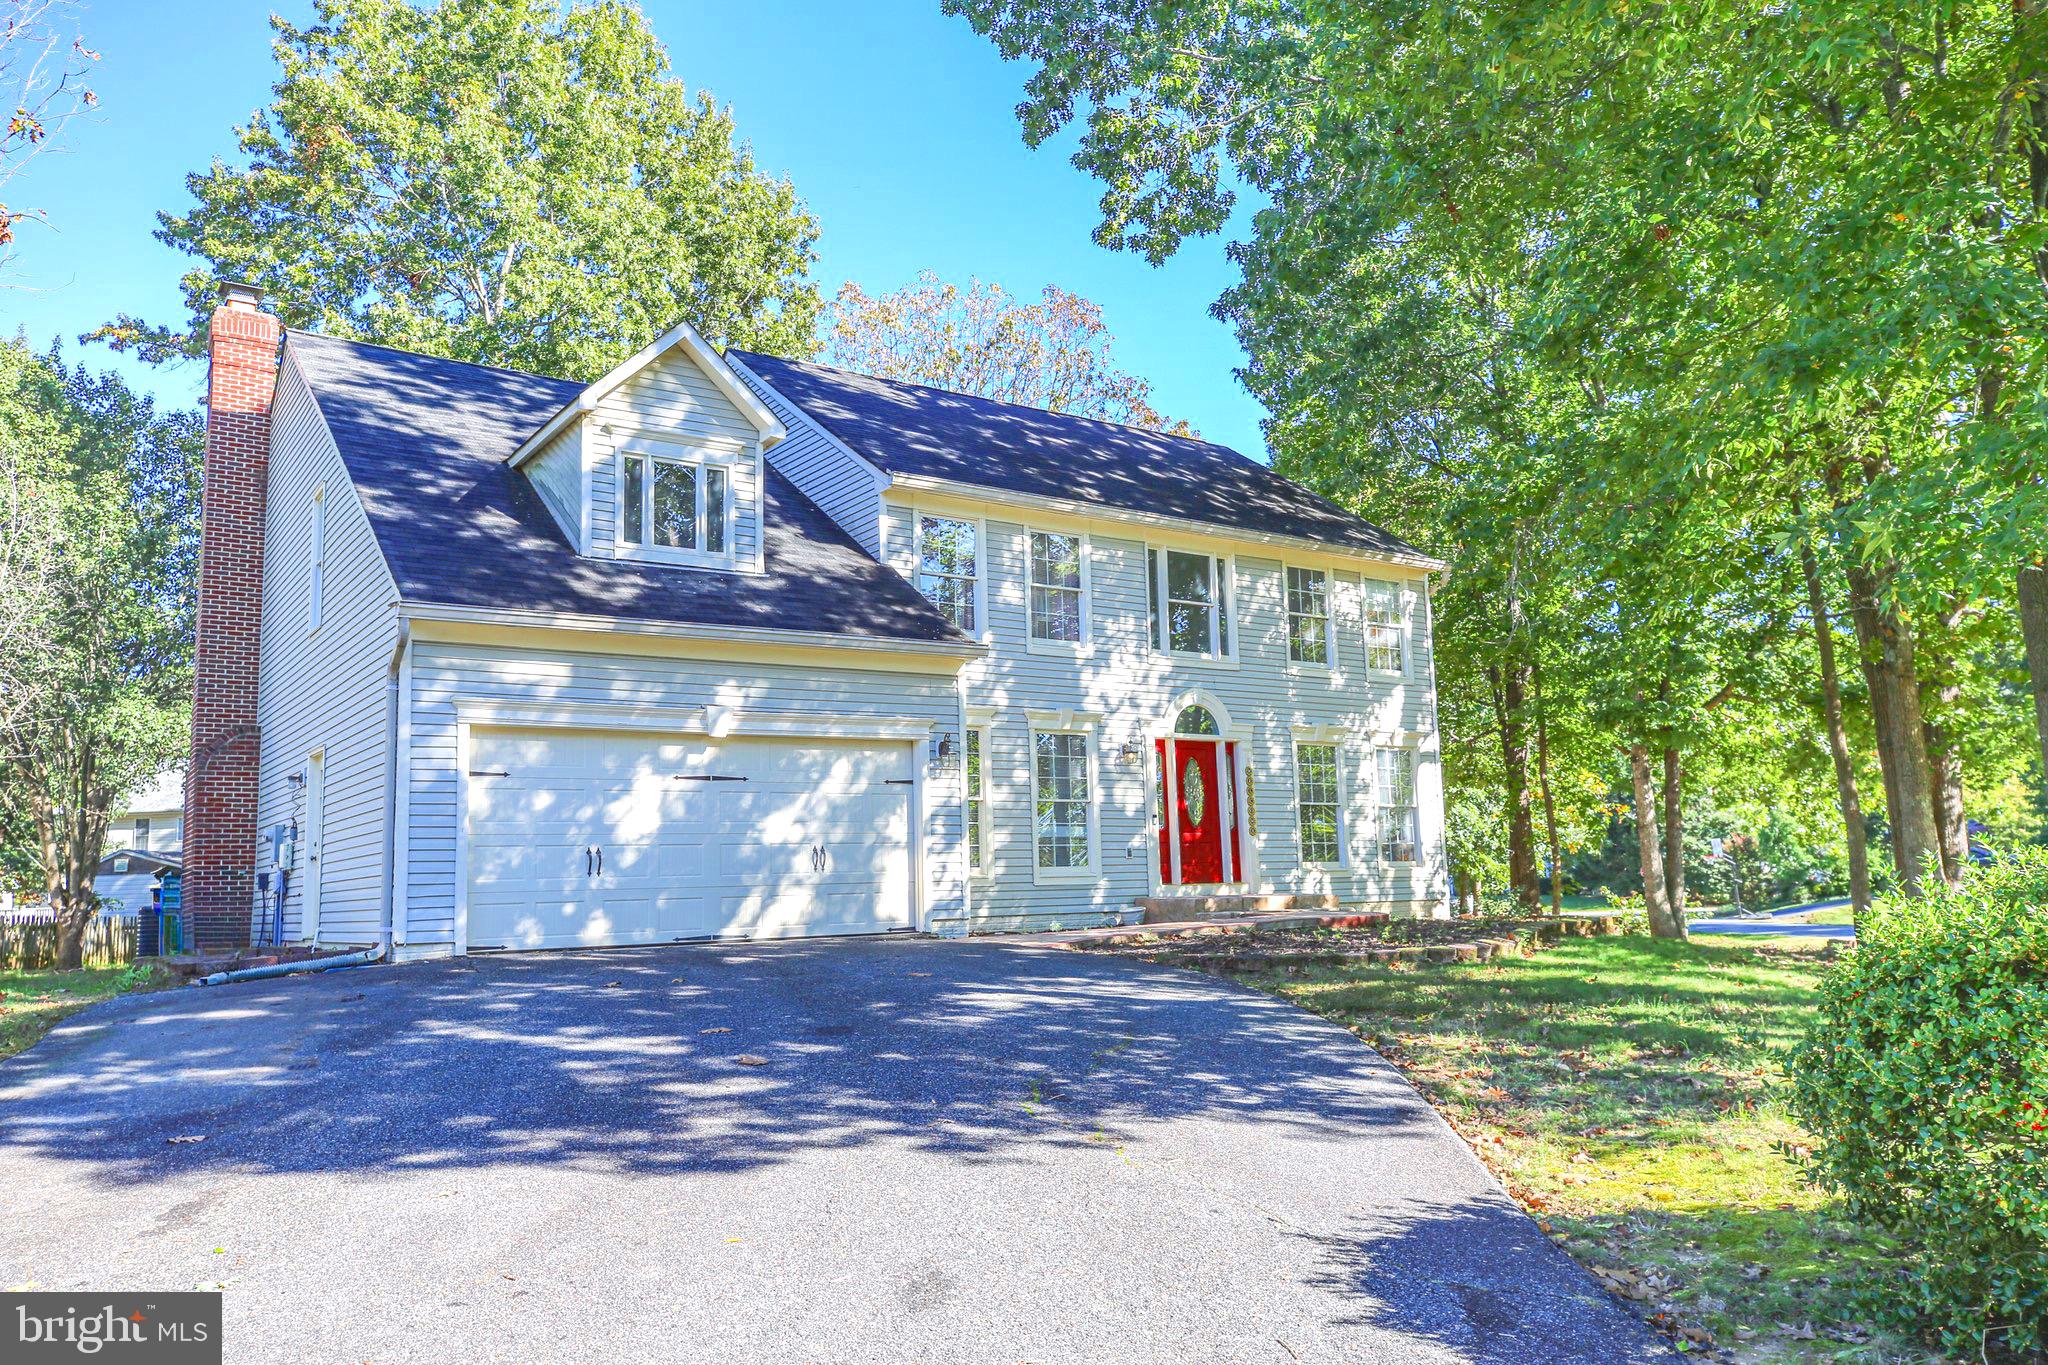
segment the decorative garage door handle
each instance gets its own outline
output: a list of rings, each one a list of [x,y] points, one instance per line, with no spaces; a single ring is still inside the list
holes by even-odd
[[[813,871],[822,873],[825,869],[827,860],[826,853],[822,845],[816,845],[812,851],[812,861]]]
[[[594,846],[586,846],[586,876],[592,875],[593,871]]]
[[[603,871],[604,863],[603,848],[600,846],[596,848],[596,873],[601,876]]]

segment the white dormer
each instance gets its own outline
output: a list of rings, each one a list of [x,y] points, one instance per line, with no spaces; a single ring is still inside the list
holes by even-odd
[[[633,559],[737,572],[762,571],[764,482],[763,453],[786,436],[782,422],[688,323],[682,323],[588,387],[515,450],[508,463],[523,470],[580,554]]]

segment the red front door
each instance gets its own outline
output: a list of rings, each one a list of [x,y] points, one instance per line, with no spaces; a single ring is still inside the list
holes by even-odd
[[[1227,811],[1220,781],[1222,745],[1214,740],[1175,739],[1172,746],[1172,764],[1169,770],[1167,740],[1158,740],[1157,751],[1167,796],[1174,806],[1175,826],[1161,825],[1161,882],[1174,882],[1171,848],[1177,831],[1180,856],[1178,882],[1185,884],[1215,884],[1225,881],[1224,845]]]

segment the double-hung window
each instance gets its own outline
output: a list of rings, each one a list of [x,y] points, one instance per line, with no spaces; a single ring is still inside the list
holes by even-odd
[[[1081,873],[1091,867],[1093,803],[1089,734],[1079,731],[1036,731],[1032,735],[1036,865],[1042,874]]]
[[[1380,748],[1377,753],[1377,814],[1379,857],[1382,862],[1411,863],[1418,861],[1419,830],[1415,788],[1415,750],[1402,748]]]
[[[1032,531],[1029,536],[1029,628],[1031,640],[1079,644],[1085,638],[1086,621],[1084,569],[1085,541],[1080,535]]]
[[[964,768],[968,859],[970,870],[977,872],[985,871],[989,864],[987,753],[986,730],[970,727],[964,733]]]
[[[1286,571],[1286,595],[1289,659],[1295,663],[1329,666],[1333,663],[1327,574],[1323,570],[1288,567]]]
[[[134,822],[132,847],[137,851],[146,852],[150,851],[150,839],[151,823],[147,817],[137,817]]]
[[[620,500],[621,541],[630,549],[649,552],[656,557],[723,560],[732,556],[732,478],[729,464],[716,457],[698,453],[669,455],[629,447],[622,456]]]
[[[970,635],[977,631],[978,527],[975,521],[924,515],[917,518],[918,588],[955,625]]]
[[[1168,653],[1214,658],[1231,656],[1231,560],[1190,551],[1148,549],[1147,561],[1154,646]]]
[[[1392,582],[1368,579],[1362,583],[1366,649],[1368,670],[1374,673],[1399,675],[1407,673],[1408,651],[1405,615],[1400,585]]]
[[[1296,746],[1297,805],[1301,859],[1305,865],[1332,866],[1342,864],[1342,811],[1337,744],[1300,742]]]

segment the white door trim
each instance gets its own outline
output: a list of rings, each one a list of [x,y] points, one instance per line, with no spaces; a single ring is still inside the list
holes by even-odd
[[[933,721],[879,717],[755,711],[719,705],[678,706],[601,703],[536,703],[465,697],[454,702],[459,724],[497,728],[586,729],[651,732],[716,738],[770,736],[915,741],[929,737]]]
[[[897,733],[878,737],[907,746],[911,782],[909,846],[912,932],[924,932],[930,915],[925,807],[927,787],[922,746],[929,741],[932,726],[929,722],[887,722],[897,730],[912,730],[912,738]],[[470,771],[473,746],[473,711],[457,701],[456,776],[457,788],[454,883],[454,955],[469,955]],[[481,725],[487,729],[529,729],[567,733],[589,728],[651,730],[659,727],[604,724],[533,725],[523,721],[491,721]],[[828,728],[833,722],[811,720],[811,728],[793,732],[769,731],[770,737],[845,739],[878,738],[864,733]],[[708,738],[724,737],[701,729],[678,733]],[[577,712],[615,709],[595,707],[570,707],[561,709]],[[761,731],[743,730],[745,738],[760,735]],[[671,708],[680,711],[718,708]],[[652,708],[618,708],[646,711]]]
[[[308,755],[304,769],[305,783],[306,825],[304,841],[305,867],[301,889],[301,933],[308,943],[318,943],[320,930],[322,865],[324,857],[324,748],[314,750]]]

